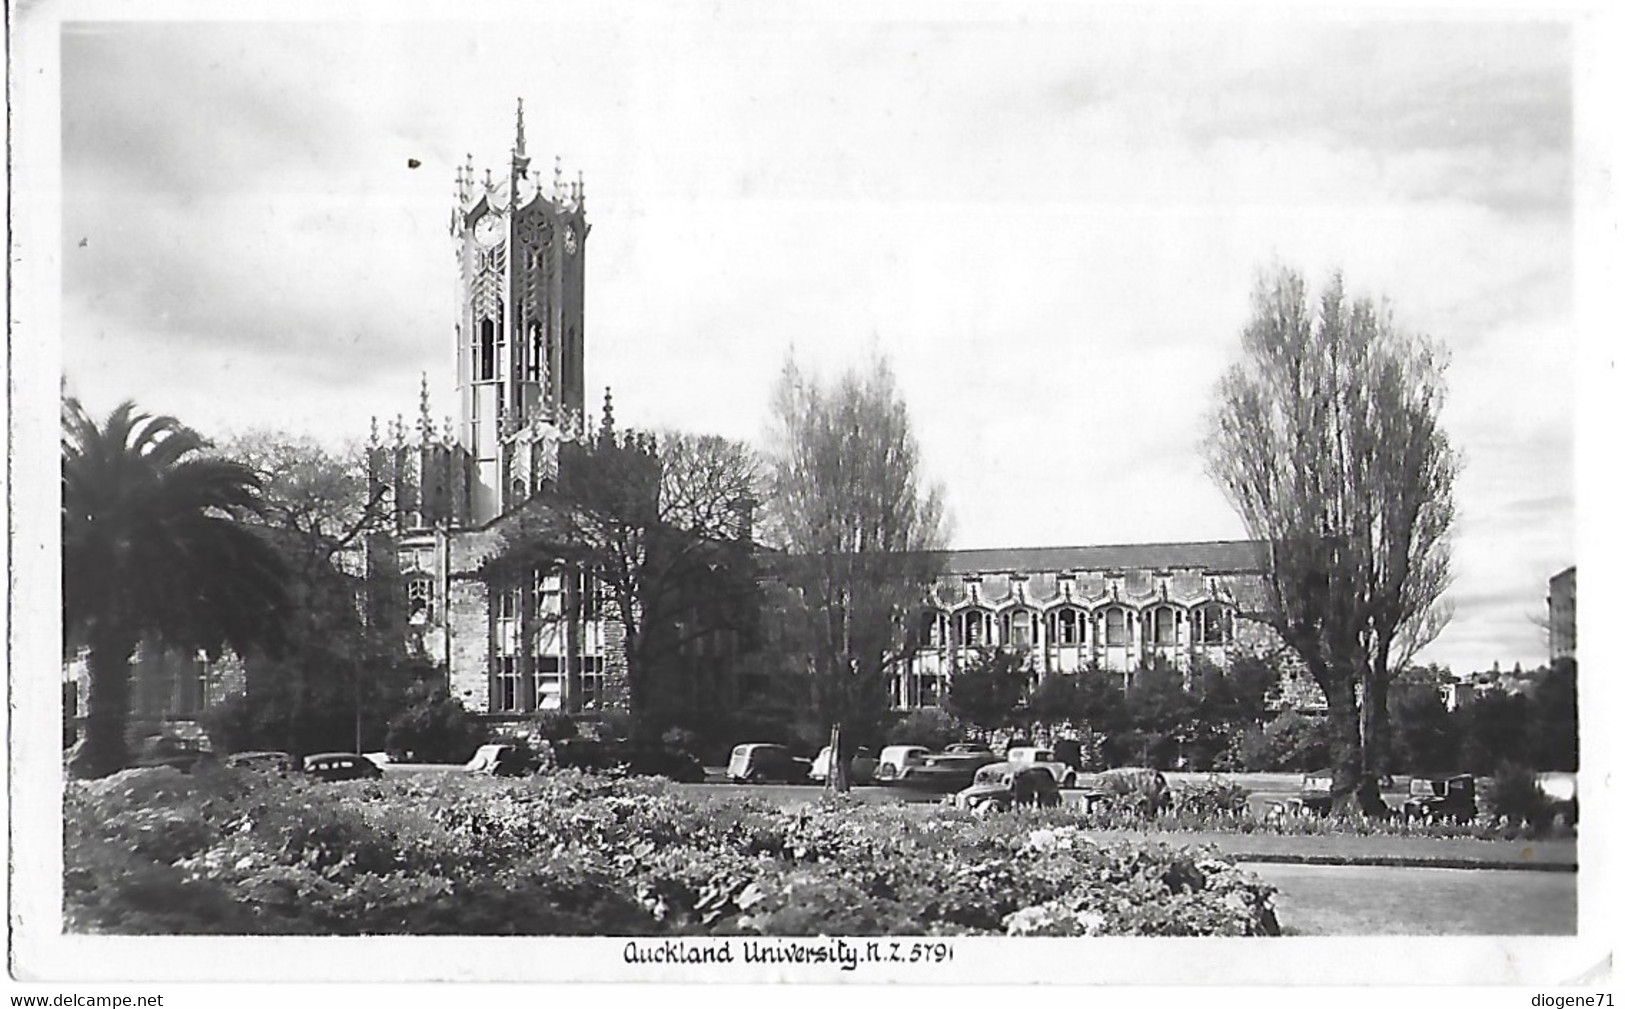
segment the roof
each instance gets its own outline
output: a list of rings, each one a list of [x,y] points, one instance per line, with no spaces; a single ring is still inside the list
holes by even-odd
[[[1056,547],[1002,548],[942,551],[946,572],[954,574],[972,574],[982,572],[1084,571],[1198,569],[1210,572],[1259,572],[1265,569],[1263,544],[1256,541],[1240,540],[1173,543]]]

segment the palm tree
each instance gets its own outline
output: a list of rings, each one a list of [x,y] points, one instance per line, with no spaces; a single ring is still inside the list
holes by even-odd
[[[88,672],[84,733],[68,759],[69,772],[78,777],[100,777],[122,768],[126,761],[125,727],[128,718],[131,658],[141,641],[218,655],[224,646],[241,652],[255,645],[276,645],[287,605],[283,566],[270,544],[237,518],[258,510],[260,483],[253,471],[240,463],[206,455],[207,441],[172,417],[144,415],[130,401],[119,405],[100,426],[70,397],[63,404],[62,477],[62,583],[65,632],[70,646],[86,648]]]

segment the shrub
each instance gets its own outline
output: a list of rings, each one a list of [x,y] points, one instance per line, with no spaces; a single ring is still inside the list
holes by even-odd
[[[1479,799],[1485,810],[1492,816],[1503,819],[1513,827],[1527,824],[1539,833],[1549,829],[1557,812],[1556,805],[1538,787],[1534,773],[1529,767],[1509,762],[1502,762]]]
[[[533,731],[539,740],[554,742],[577,737],[579,731],[576,721],[567,713],[556,711],[543,711],[536,714],[533,720]]]
[[[1092,844],[1079,835],[1074,811],[1022,811],[992,822],[955,810],[867,806],[832,799],[785,810],[751,799],[692,798],[653,778],[611,780],[564,770],[527,779],[409,778],[327,785],[227,769],[184,775],[162,768],[69,785],[66,802],[66,920],[74,931],[123,933],[382,934],[1008,934],[1255,935],[1275,932],[1269,888],[1214,853],[1140,843]]]
[[[1189,785],[1182,789],[1177,797],[1177,808],[1182,811],[1204,816],[1236,815],[1247,809],[1248,790],[1226,779],[1211,775],[1207,780]]]
[[[385,747],[393,755],[409,755],[416,761],[435,763],[458,762],[465,760],[482,739],[477,721],[449,691],[444,682],[420,681],[407,690],[405,708],[389,721],[385,737]]]
[[[885,735],[887,744],[904,744],[921,745],[933,750],[940,750],[952,742],[964,738],[967,728],[961,721],[939,708],[921,708],[910,712],[892,725]]]

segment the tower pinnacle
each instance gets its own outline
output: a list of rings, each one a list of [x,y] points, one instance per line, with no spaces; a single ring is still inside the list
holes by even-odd
[[[517,99],[515,143],[512,154],[512,166],[514,179],[528,178],[528,171],[529,159],[526,154],[523,108],[523,97]]]

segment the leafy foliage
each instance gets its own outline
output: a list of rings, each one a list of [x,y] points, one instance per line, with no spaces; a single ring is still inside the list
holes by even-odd
[[[242,653],[255,646],[280,644],[288,602],[284,564],[268,543],[240,521],[262,508],[261,484],[252,470],[238,463],[209,456],[205,439],[172,417],[146,415],[129,402],[119,404],[100,425],[71,398],[62,407],[62,554],[63,612],[68,644],[88,648],[89,679],[83,736],[69,759],[69,769],[79,777],[108,774],[124,765],[131,656],[142,639],[162,647],[219,654],[227,646]]]
[[[450,692],[441,678],[436,675],[419,680],[407,690],[403,709],[389,721],[385,745],[390,754],[409,754],[417,762],[462,762],[483,739],[479,723]]]
[[[947,695],[945,708],[956,717],[986,730],[1002,727],[1010,723],[1024,700],[1033,675],[1026,657],[1016,652],[1002,649],[981,649],[965,666],[954,673]]]
[[[964,739],[967,734],[965,725],[953,715],[939,708],[921,708],[909,712],[890,726],[884,737],[887,744],[924,746],[934,751],[941,750],[951,743]]]
[[[1023,811],[991,821],[957,811],[864,806],[835,798],[787,810],[748,800],[688,799],[649,779],[601,780],[565,770],[525,780],[424,778],[322,785],[265,774],[221,770],[187,775],[160,769],[129,772],[70,790],[65,800],[66,916],[70,931],[113,933],[394,934],[1067,934],[1076,929],[1104,935],[1260,935],[1277,933],[1269,887],[1214,852],[1132,842],[1101,844],[1088,840],[1064,811]]]

